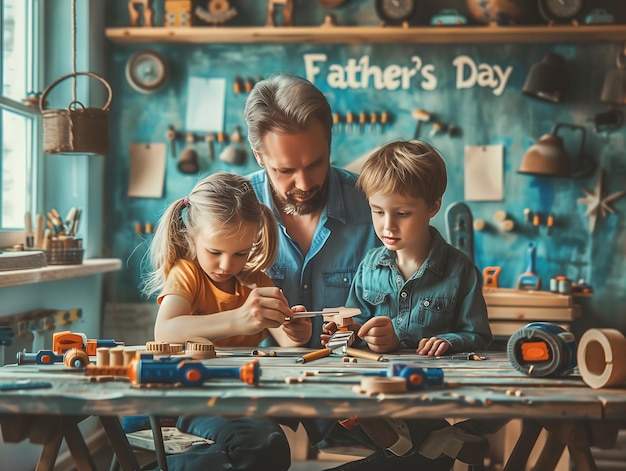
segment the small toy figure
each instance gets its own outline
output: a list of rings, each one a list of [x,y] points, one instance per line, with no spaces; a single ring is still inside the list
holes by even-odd
[[[267,9],[266,26],[276,26],[275,16],[277,8],[277,6],[282,6],[282,26],[293,26],[293,0],[268,0]]]
[[[140,26],[139,21],[143,13],[143,26],[149,27],[153,26],[153,0],[128,0],[128,6],[131,26]]]
[[[164,4],[164,9],[165,13],[164,17],[164,26],[169,27],[187,27],[192,26],[192,4],[191,0],[166,0]]]

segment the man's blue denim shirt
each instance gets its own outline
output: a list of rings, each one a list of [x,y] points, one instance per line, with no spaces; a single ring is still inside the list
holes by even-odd
[[[331,166],[329,172],[329,185],[326,205],[321,215],[308,253],[303,255],[298,245],[288,234],[279,211],[274,205],[268,177],[265,170],[261,170],[248,176],[260,201],[271,208],[279,224],[279,254],[274,264],[267,272],[277,287],[282,289],[290,305],[302,304],[309,310],[321,310],[328,307],[344,306],[355,274],[360,263],[368,250],[380,244],[374,232],[371,220],[371,210],[365,197],[355,186],[357,175],[346,170]],[[322,319],[319,315],[313,319],[313,334],[307,346],[321,348],[320,338]]]
[[[451,346],[448,353],[484,350],[492,340],[487,314],[486,304],[482,292],[482,280],[479,270],[466,255],[446,242],[437,230],[431,226],[432,245],[429,255],[418,271],[405,281],[397,267],[395,253],[383,247],[371,249],[360,265],[354,280],[346,306],[360,308],[362,314],[355,319],[362,323],[375,316],[385,316],[391,318],[401,348],[416,349],[420,339],[436,336],[447,341]]]

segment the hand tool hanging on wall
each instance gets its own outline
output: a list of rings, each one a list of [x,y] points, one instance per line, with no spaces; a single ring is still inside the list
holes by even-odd
[[[424,110],[415,109],[412,113],[413,118],[417,121],[416,128],[414,132],[414,139],[419,139],[421,132],[422,123],[431,121],[431,114]]]
[[[528,245],[527,258],[528,256],[528,264],[525,272],[519,275],[517,282],[517,289],[528,290],[539,290],[541,287],[541,278],[535,272],[536,246],[532,241]]]
[[[177,137],[177,133],[173,125],[169,125],[167,130],[165,134],[166,140],[167,138],[170,142],[170,147],[171,157],[174,158],[176,157],[176,146],[175,142]]]
[[[195,141],[195,137],[193,133],[186,133],[185,138],[187,145],[180,154],[178,159],[178,163],[177,165],[180,172],[188,174],[195,173],[199,171],[199,161],[198,154],[196,150],[193,145]]]
[[[360,134],[363,135],[365,131],[366,116],[366,112],[365,111],[361,111],[359,114],[359,126]]]
[[[446,226],[448,239],[450,244],[462,251],[469,256],[472,261],[474,260],[474,253],[473,249],[474,245],[472,214],[468,206],[462,202],[457,202],[449,205],[445,213],[446,221]]]
[[[336,131],[337,132],[341,132],[341,117],[339,113],[338,112],[334,112],[333,115],[333,124]]]
[[[208,153],[209,159],[212,163],[214,160],[214,155],[215,157],[214,148],[215,134],[213,133],[207,133],[205,136],[205,140],[208,144]]]
[[[491,266],[483,268],[483,286],[486,287],[498,288],[499,284],[498,283],[498,278],[501,271],[501,267],[497,266]]]
[[[233,165],[244,165],[246,157],[246,152],[243,146],[243,137],[241,133],[241,127],[237,125],[234,132],[230,136],[231,145],[230,144],[224,148],[220,155],[220,160]]]
[[[349,111],[346,114],[346,122],[345,127],[347,135],[348,134],[352,134],[352,128],[354,121],[354,116],[353,112]]]
[[[384,134],[386,129],[387,124],[389,123],[390,119],[389,113],[387,111],[383,111],[381,114],[380,118],[381,134]]]
[[[370,117],[370,132],[373,133],[375,132],[377,128],[378,118],[378,113],[376,112],[371,112]]]

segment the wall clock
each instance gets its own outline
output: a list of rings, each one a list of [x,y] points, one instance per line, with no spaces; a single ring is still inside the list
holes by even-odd
[[[126,65],[126,77],[130,85],[139,92],[148,94],[156,92],[162,88],[168,80],[169,72],[169,68],[167,62],[161,54],[153,50],[141,50],[131,56]]]
[[[398,25],[409,21],[415,13],[417,5],[417,0],[375,0],[375,6],[376,12],[379,17],[385,24]]]
[[[585,6],[586,0],[538,0],[539,9],[542,16],[548,23],[568,23],[575,22],[576,19],[580,14]]]

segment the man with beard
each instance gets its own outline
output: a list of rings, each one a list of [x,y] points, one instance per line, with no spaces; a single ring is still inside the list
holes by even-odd
[[[344,306],[358,265],[368,250],[380,244],[372,225],[371,209],[364,195],[355,186],[357,175],[329,164],[333,121],[330,106],[320,90],[303,78],[286,74],[281,74],[255,84],[246,102],[245,117],[248,128],[248,139],[256,159],[262,169],[249,176],[258,199],[272,209],[279,225],[279,246],[277,259],[268,272],[275,285],[281,288],[290,305],[301,304],[312,310]],[[302,419],[311,442],[320,448],[361,445],[375,451],[369,457],[341,465],[336,470],[377,471],[385,466],[402,471],[408,470],[441,471],[451,469],[454,459],[444,455],[432,460],[417,452],[423,440],[433,430],[452,429],[444,419],[438,422],[429,421],[421,430],[419,420],[410,421],[413,448],[405,456],[396,456],[382,448],[360,427],[347,429],[334,419]],[[322,320],[319,316],[313,319],[312,335],[308,346],[321,349]],[[443,436],[437,440],[443,448],[450,438],[458,442],[456,429],[452,437]],[[283,419],[282,423],[295,429],[298,421]],[[369,419],[370,429],[377,425],[374,421],[383,419]]]
[[[347,298],[353,277],[361,260],[369,249],[379,244],[371,225],[371,210],[363,194],[355,188],[356,174],[330,164],[331,137],[333,122],[331,109],[323,93],[307,80],[293,75],[282,74],[256,83],[246,102],[245,117],[248,128],[248,139],[256,159],[262,169],[248,176],[260,201],[272,209],[279,225],[279,255],[267,274],[282,291],[291,305],[301,304],[312,310],[343,306]],[[320,316],[313,318],[312,335],[308,345],[312,348],[321,348],[322,320]]]

